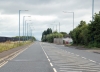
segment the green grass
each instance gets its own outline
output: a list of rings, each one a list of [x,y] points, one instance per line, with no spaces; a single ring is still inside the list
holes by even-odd
[[[23,43],[24,42],[20,42],[20,45],[18,41],[14,42],[6,41],[8,42],[0,43],[0,52],[6,51],[10,49],[14,48],[28,44],[32,43],[30,42],[32,41],[27,41]]]

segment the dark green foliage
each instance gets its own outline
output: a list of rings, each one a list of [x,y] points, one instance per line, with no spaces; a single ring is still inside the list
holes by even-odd
[[[47,35],[52,33],[52,30],[53,29],[49,28],[42,33],[42,38],[40,39],[44,42],[46,42],[47,41],[46,37]]]
[[[29,37],[25,36],[20,36],[20,41],[24,41],[22,40],[26,41],[27,40],[31,40],[34,41],[32,40],[36,41],[36,38],[33,36],[27,36]],[[18,41],[19,40],[19,36],[15,36],[17,37],[13,37],[13,41]],[[24,38],[24,39],[23,40],[23,38]]]
[[[59,32],[63,35],[64,39],[67,35],[67,33],[65,32]]]
[[[42,40],[44,42],[48,42],[53,43],[54,38],[62,38],[64,36],[62,34],[57,32],[58,31],[54,31],[52,34],[52,30],[53,29],[49,28],[43,32],[42,35],[41,41]]]
[[[85,21],[80,21],[80,23],[73,31],[69,31],[71,32],[69,33],[71,36],[74,42],[74,44],[78,44],[85,45],[91,47],[100,47],[100,14],[95,14],[94,19],[94,21],[92,21],[88,24],[87,25]]]
[[[51,43],[53,43],[54,38],[62,38],[64,36],[60,33],[51,33],[53,34],[48,34],[46,37],[47,41]]]

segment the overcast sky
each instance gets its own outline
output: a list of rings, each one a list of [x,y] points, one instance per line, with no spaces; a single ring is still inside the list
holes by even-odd
[[[23,16],[31,16],[31,18],[25,18],[25,20],[31,20],[33,21],[31,22],[26,21],[28,22],[26,23],[32,23],[31,27],[33,30],[33,34],[36,38],[40,40],[41,38],[42,32],[48,28],[48,27],[53,29],[53,26],[55,31],[56,29],[56,24],[57,26],[57,31],[59,28],[59,21],[60,23],[60,31],[63,31],[69,33],[73,28],[73,14],[71,13],[65,13],[62,11],[69,12],[74,12],[75,16],[74,15],[75,19],[75,22],[74,20],[75,27],[79,24],[81,20],[83,20],[87,22],[88,24],[89,22],[92,18],[92,0],[0,0],[0,36],[8,36],[10,37],[14,36],[18,36],[19,23],[18,19],[19,19],[18,11],[21,10],[30,10],[28,11],[21,11],[20,22],[21,20],[20,24],[21,28],[21,35],[23,35]],[[98,13],[100,9],[100,0],[94,0],[94,13]],[[33,28],[34,26],[34,30]]]

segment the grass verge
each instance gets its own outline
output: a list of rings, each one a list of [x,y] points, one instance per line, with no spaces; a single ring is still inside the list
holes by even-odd
[[[20,45],[18,41],[13,42],[9,41],[6,42],[2,43],[0,43],[0,53],[4,51],[6,51],[10,49],[14,48],[28,44],[32,43],[33,42],[29,41],[24,42],[20,41]]]

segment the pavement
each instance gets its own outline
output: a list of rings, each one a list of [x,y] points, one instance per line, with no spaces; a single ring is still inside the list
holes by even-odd
[[[26,48],[25,48],[20,51],[19,51],[12,57],[4,60],[4,63],[0,64],[0,72],[100,72],[100,55],[95,53],[84,51],[86,50],[80,50],[73,48],[66,47],[62,45],[59,45],[47,43],[39,42],[35,42],[35,43]]]

